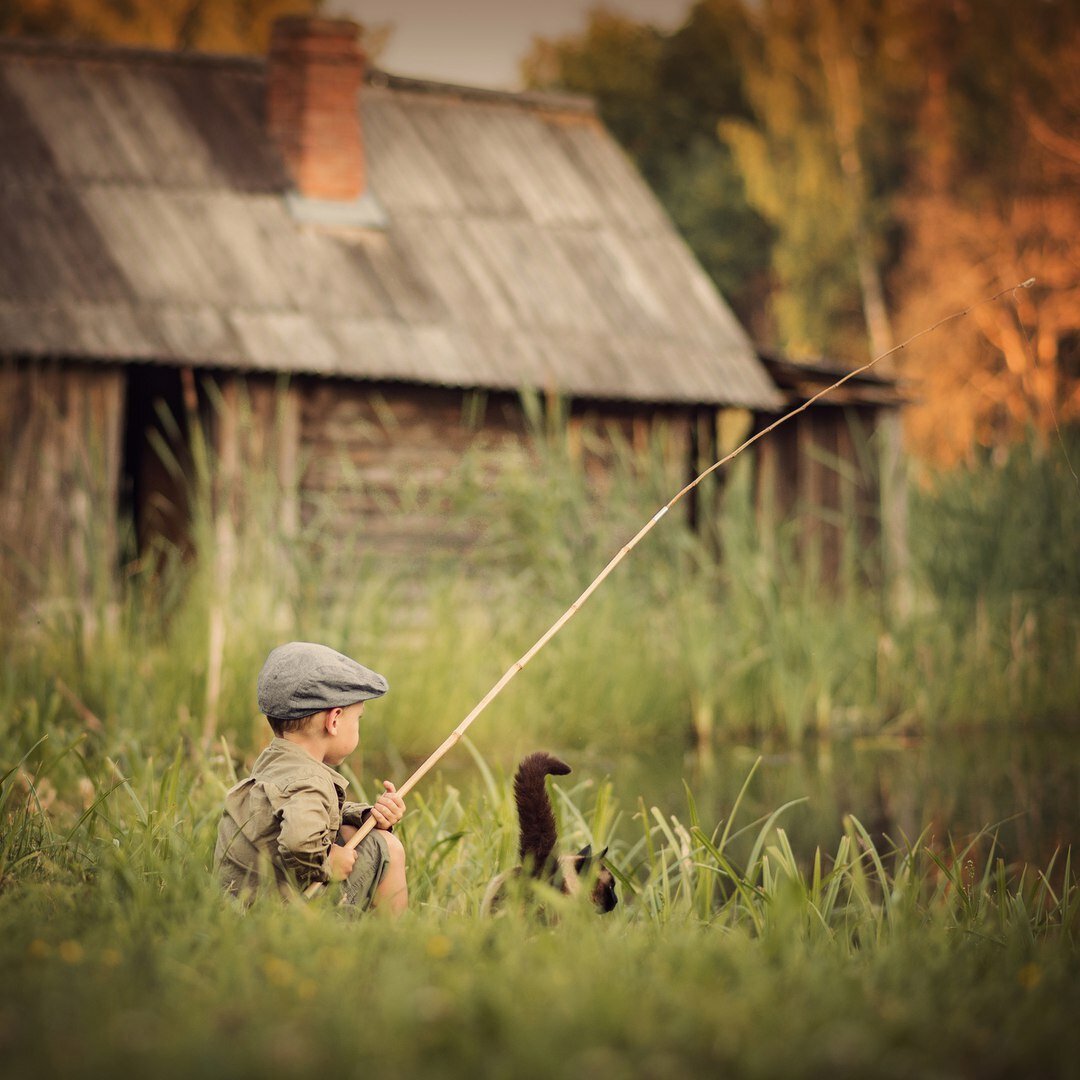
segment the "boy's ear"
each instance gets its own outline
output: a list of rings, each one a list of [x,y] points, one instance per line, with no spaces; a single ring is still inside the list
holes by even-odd
[[[336,734],[339,719],[344,710],[339,707],[335,707],[325,711],[323,723],[323,727],[326,733],[332,735]]]

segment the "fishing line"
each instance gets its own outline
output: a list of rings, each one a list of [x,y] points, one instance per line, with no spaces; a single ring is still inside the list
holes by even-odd
[[[919,339],[932,333],[942,326],[964,317],[974,310],[1020,288],[1030,288],[1036,283],[1033,277],[1023,282],[1000,291],[961,310],[946,316],[847,374],[747,439],[734,450],[711,465],[686,485],[651,517],[632,539],[624,545],[570,606],[521,658],[517,660],[434,752],[423,762],[398,790],[398,795],[405,796],[460,739],[468,728],[505,687],[580,609],[616,567],[681,499],[709,476],[781,425],[803,412],[820,399],[867,371],[883,360],[900,352]],[[353,850],[376,825],[370,815],[344,846]],[[319,892],[323,883],[315,882],[306,889],[305,895],[312,896]]]

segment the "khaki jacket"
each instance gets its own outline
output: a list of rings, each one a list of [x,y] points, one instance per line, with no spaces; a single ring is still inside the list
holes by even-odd
[[[215,867],[224,886],[234,894],[257,887],[261,868],[269,864],[280,887],[294,879],[302,888],[314,881],[328,882],[330,875],[329,851],[342,824],[360,825],[370,808],[366,805],[344,801],[349,781],[327,765],[319,762],[291,741],[275,737],[254,763],[251,775],[227,791],[214,858]]]

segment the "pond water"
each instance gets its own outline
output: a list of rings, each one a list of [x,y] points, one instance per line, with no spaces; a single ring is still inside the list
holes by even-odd
[[[951,839],[961,844],[987,826],[997,834],[1002,858],[1045,867],[1056,850],[1080,844],[1080,732],[978,733],[961,736],[908,739],[871,739],[816,745],[787,753],[765,754],[749,786],[736,824],[745,824],[796,798],[807,800],[786,811],[781,820],[797,854],[810,856],[816,846],[833,853],[842,833],[844,814],[854,814],[873,835],[915,841],[925,828],[938,845]],[[740,747],[718,751],[711,766],[689,759],[678,763],[652,762],[648,768],[624,766],[612,775],[618,791],[639,790],[647,802],[685,817],[684,775],[694,795],[703,827],[726,816],[759,751]]]
[[[971,732],[961,735],[908,738],[878,738],[813,744],[797,750],[773,753],[746,746],[717,747],[711,764],[682,752],[622,758],[566,754],[575,771],[567,782],[610,778],[623,818],[617,835],[632,842],[640,833],[640,824],[631,820],[639,801],[689,823],[684,778],[693,793],[702,826],[708,831],[727,816],[757,757],[762,757],[739,810],[736,827],[750,823],[794,799],[807,800],[787,810],[781,819],[798,857],[810,860],[817,845],[827,854],[835,853],[846,813],[855,815],[874,836],[914,842],[926,829],[936,848],[947,846],[950,838],[960,846],[986,826],[999,837],[996,854],[1010,863],[1025,862],[1045,869],[1056,850],[1080,846],[1080,724],[1068,729]],[[460,786],[475,769],[467,752],[459,749],[460,756],[446,776]],[[990,845],[983,842],[975,861],[980,864]],[[592,797],[584,790],[578,802],[588,807]]]

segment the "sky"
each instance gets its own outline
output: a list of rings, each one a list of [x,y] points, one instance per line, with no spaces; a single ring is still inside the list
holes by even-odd
[[[322,11],[328,15],[346,16],[373,26],[392,24],[394,29],[387,47],[378,59],[378,66],[391,73],[464,84],[505,89],[520,89],[518,65],[536,35],[551,37],[582,31],[588,11],[597,5],[597,0],[385,0],[326,0]],[[670,29],[680,24],[693,0],[605,0],[605,8]]]

